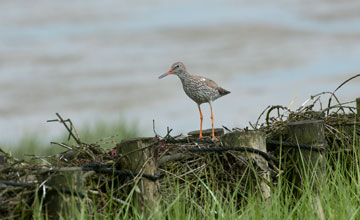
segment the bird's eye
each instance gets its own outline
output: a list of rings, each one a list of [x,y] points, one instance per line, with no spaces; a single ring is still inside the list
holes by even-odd
[[[175,68],[179,68],[179,65],[176,65]]]

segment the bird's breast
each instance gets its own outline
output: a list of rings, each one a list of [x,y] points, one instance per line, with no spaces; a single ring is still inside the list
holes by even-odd
[[[205,84],[200,81],[196,82],[186,83],[183,83],[183,88],[185,92],[188,96],[189,97],[198,104],[200,104],[211,101],[215,100],[219,94],[218,95],[218,91],[205,85]]]

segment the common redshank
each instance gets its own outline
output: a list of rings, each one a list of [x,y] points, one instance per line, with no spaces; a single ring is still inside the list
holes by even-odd
[[[181,62],[177,62],[172,65],[170,70],[166,73],[159,76],[159,79],[171,74],[177,75],[180,79],[182,83],[185,92],[193,101],[197,103],[200,115],[200,132],[199,139],[203,138],[202,133],[202,129],[203,115],[200,106],[203,103],[209,103],[210,108],[211,112],[212,132],[212,140],[217,140],[214,134],[214,120],[212,106],[212,102],[218,98],[223,96],[229,94],[230,92],[224,89],[219,86],[212,80],[204,77],[191,75],[187,71],[184,64]]]

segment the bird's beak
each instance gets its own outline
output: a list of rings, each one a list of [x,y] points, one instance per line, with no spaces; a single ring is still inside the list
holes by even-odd
[[[159,76],[159,80],[160,79],[170,74],[173,74],[175,72],[172,70],[167,71],[169,72],[162,74],[163,75]]]

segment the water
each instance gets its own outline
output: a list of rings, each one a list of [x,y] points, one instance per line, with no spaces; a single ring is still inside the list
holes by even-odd
[[[269,2],[264,0],[250,1],[187,1],[179,3],[170,3],[166,1],[111,1],[15,1],[7,0],[0,3],[0,125],[1,141],[15,142],[26,131],[36,132],[49,141],[63,129],[59,125],[46,123],[47,119],[55,118],[55,112],[71,118],[75,124],[91,123],[99,119],[110,121],[123,117],[130,121],[137,120],[145,135],[152,135],[152,120],[155,120],[158,132],[164,134],[168,125],[174,129],[174,134],[199,129],[199,117],[196,105],[182,91],[180,80],[173,75],[158,81],[157,77],[168,70],[174,61],[184,61],[190,73],[211,78],[233,93],[214,102],[215,126],[243,127],[256,120],[259,114],[269,105],[279,104],[296,108],[312,95],[324,91],[332,91],[344,80],[360,71],[360,1],[283,1]],[[359,97],[358,78],[339,91],[339,97],[345,102]],[[204,127],[211,127],[209,107],[204,103]]]

